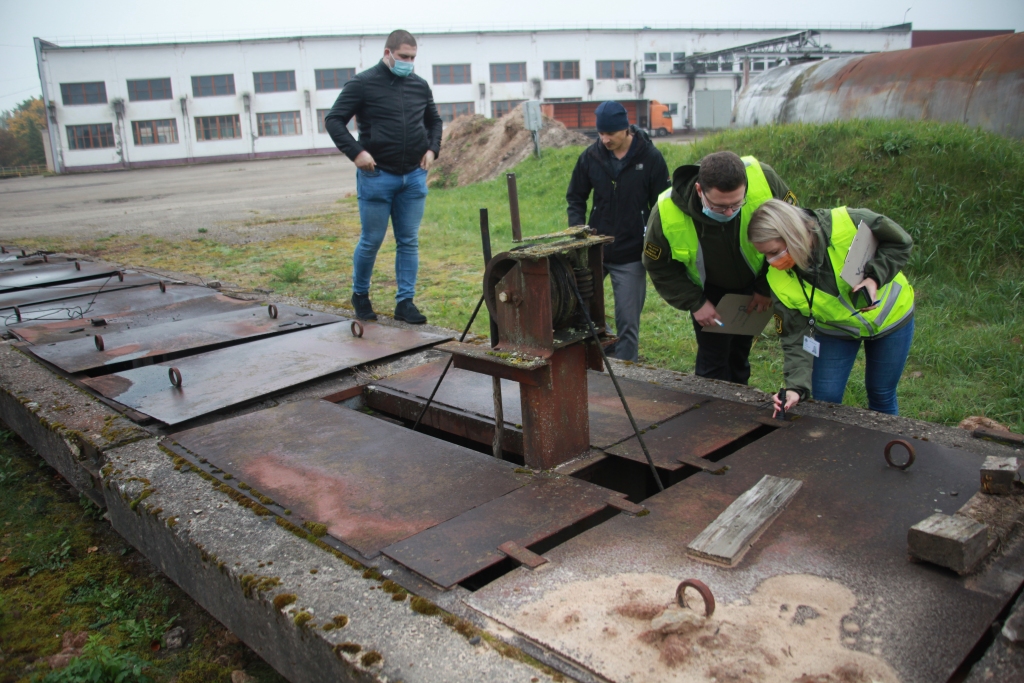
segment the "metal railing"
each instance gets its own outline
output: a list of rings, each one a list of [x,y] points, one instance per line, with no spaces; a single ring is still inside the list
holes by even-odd
[[[36,164],[34,165],[15,166],[9,167],[0,166],[0,178],[22,177],[25,176],[40,175],[47,172],[47,168],[45,164]]]

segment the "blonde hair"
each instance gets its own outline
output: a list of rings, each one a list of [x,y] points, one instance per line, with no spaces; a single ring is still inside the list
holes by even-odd
[[[815,236],[813,223],[814,219],[806,215],[801,209],[778,199],[770,199],[758,207],[751,217],[748,228],[748,239],[755,244],[762,243],[777,239],[784,242],[789,253],[798,266],[805,271],[810,269]]]

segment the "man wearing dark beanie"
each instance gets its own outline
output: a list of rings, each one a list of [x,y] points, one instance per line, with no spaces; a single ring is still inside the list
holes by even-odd
[[[626,110],[619,102],[607,101],[599,105],[595,111],[600,139],[581,154],[573,171],[566,197],[568,204],[568,221],[570,226],[588,224],[600,234],[614,236],[615,241],[604,246],[603,257],[605,272],[612,277],[617,341],[608,351],[608,355],[622,360],[637,361],[640,317],[645,302],[646,272],[641,261],[645,227],[651,211],[657,204],[659,194],[670,185],[666,162],[645,132],[630,124]],[[593,203],[588,222],[586,212],[588,199],[593,190]]]

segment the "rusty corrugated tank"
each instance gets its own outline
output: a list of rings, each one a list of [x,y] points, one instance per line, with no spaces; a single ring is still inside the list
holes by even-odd
[[[736,126],[743,127],[772,123],[815,122],[855,119],[901,119],[958,122],[1016,138],[1024,137],[1024,33],[998,37],[780,67],[753,79],[736,104]]]

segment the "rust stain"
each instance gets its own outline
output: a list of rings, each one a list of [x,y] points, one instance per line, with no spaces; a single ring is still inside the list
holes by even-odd
[[[297,466],[281,455],[269,454],[248,462],[242,469],[245,480],[275,500],[284,501],[300,515],[308,520],[324,523],[331,535],[359,549],[372,545],[387,545],[407,538],[427,527],[443,522],[447,517],[427,515],[404,519],[387,508],[387,501],[375,495],[372,489],[360,485],[360,480],[349,481],[344,477],[328,474],[319,469]]]

